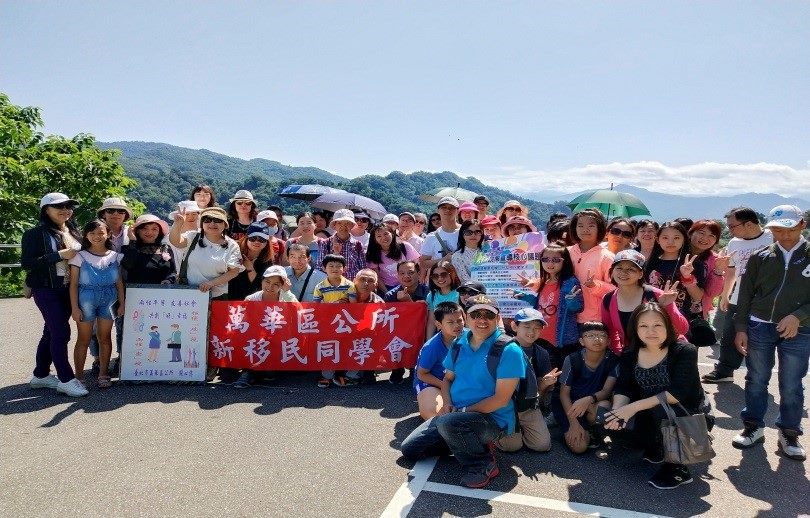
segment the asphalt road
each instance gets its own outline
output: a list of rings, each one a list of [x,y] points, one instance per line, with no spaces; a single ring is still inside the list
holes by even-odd
[[[51,391],[28,388],[42,318],[29,300],[0,299],[0,421],[0,516],[120,515],[125,516],[213,516],[280,515],[379,516],[405,481],[412,465],[400,457],[397,446],[419,422],[409,385],[393,386],[383,381],[363,387],[318,389],[312,374],[287,377],[270,386],[239,390],[227,386],[117,385],[103,392],[92,388],[89,397],[73,400]],[[789,460],[776,455],[776,429],[767,429],[765,447],[739,452],[729,443],[740,427],[743,371],[739,371],[734,384],[707,386],[716,406],[715,449],[718,455],[710,464],[694,468],[695,482],[674,491],[657,491],[645,483],[655,469],[640,460],[640,453],[613,445],[603,459],[590,452],[580,457],[569,454],[557,438],[550,454],[521,453],[500,456],[501,475],[486,489],[553,502],[570,502],[672,516],[794,516],[810,513],[810,485],[807,474],[808,463]],[[410,516],[559,516],[561,512],[513,503],[446,494],[458,481],[461,473],[453,459],[441,459],[413,504]],[[701,362],[711,364],[712,349],[703,349]],[[767,419],[772,423],[777,409],[771,404]],[[775,376],[769,393],[777,394]]]

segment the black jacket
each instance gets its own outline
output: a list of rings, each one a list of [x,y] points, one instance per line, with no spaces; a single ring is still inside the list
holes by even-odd
[[[666,390],[674,397],[691,413],[697,413],[700,409],[704,399],[704,392],[700,381],[697,363],[697,347],[687,342],[677,342],[668,348],[667,356],[670,385]],[[629,397],[633,401],[638,400],[641,392],[636,380],[634,371],[638,360],[638,350],[625,352],[621,357],[619,375],[615,393]]]
[[[46,227],[40,224],[28,230],[23,234],[21,246],[22,250],[21,263],[22,268],[27,271],[26,285],[31,288],[51,288],[64,286],[62,278],[57,276],[56,269],[56,264],[62,260],[57,249],[55,249],[50,233]]]

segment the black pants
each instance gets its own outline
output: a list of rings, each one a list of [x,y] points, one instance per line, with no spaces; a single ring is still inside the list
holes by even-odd
[[[736,333],[734,326],[734,318],[737,309],[737,305],[729,305],[728,311],[725,313],[722,334],[720,341],[720,356],[715,371],[724,376],[730,375],[741,366],[744,357],[739,352],[734,344]]]

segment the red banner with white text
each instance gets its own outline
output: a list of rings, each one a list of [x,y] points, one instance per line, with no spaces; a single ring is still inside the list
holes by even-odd
[[[403,367],[410,368],[414,366],[420,349],[425,340],[426,305],[421,302],[382,304],[345,303],[277,303],[234,301],[214,301],[211,305],[208,359],[208,366],[260,370],[386,370]]]

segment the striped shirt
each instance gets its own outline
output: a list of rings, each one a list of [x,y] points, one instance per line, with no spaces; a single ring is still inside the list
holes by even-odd
[[[338,302],[347,297],[350,302],[356,301],[356,291],[353,283],[343,276],[339,285],[335,286],[331,284],[327,278],[316,285],[313,294],[313,302],[324,302],[329,303]]]

